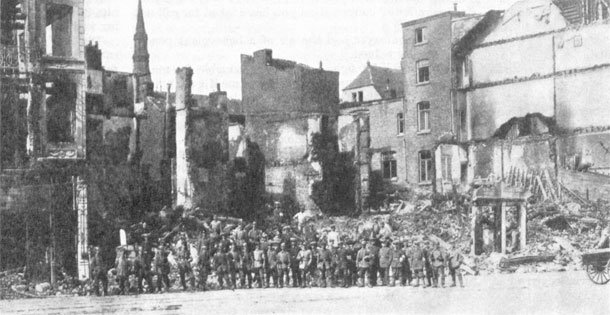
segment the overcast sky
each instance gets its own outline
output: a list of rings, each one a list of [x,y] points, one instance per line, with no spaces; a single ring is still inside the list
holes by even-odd
[[[506,9],[514,0],[279,0],[142,0],[151,58],[151,70],[156,89],[174,81],[176,67],[191,66],[194,70],[193,92],[206,94],[215,89],[216,83],[220,83],[232,98],[241,98],[240,56],[265,48],[272,48],[274,57],[292,60],[316,67],[322,61],[325,69],[340,71],[340,88],[344,87],[362,71],[368,61],[375,65],[399,69],[402,54],[401,23],[411,20],[453,9],[453,3],[458,2],[458,9],[470,13],[483,13],[491,9]],[[132,71],[133,38],[136,22],[137,0],[85,0],[87,41],[98,41],[103,53],[103,63],[107,70]]]

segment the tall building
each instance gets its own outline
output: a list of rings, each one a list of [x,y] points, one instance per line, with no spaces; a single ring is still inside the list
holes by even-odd
[[[453,45],[483,17],[454,10],[402,23],[403,37],[403,49],[402,68],[404,76],[405,108],[406,173],[408,182],[424,188],[438,185],[443,188],[443,183],[452,184],[461,181],[466,162],[465,153],[461,153],[457,146],[445,146],[444,143],[454,142],[460,138],[458,125],[460,120],[455,90],[456,68],[453,52]]]
[[[133,72],[138,79],[140,87],[140,93],[143,95],[152,93],[154,86],[151,76],[150,67],[150,56],[148,50],[148,36],[146,32],[142,5],[142,1],[138,0],[138,7],[136,29],[134,37]]]

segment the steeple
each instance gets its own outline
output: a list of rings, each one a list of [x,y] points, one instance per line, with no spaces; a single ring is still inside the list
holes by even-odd
[[[148,51],[148,38],[145,27],[142,5],[142,1],[138,0],[138,8],[136,30],[134,37],[134,50],[133,61],[134,65],[133,72],[138,78],[141,92],[150,93],[153,89],[153,85],[151,77],[149,62],[150,58]]]

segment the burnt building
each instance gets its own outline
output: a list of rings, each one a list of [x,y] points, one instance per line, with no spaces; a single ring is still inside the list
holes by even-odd
[[[1,92],[0,105],[0,227],[1,232],[0,269],[8,269],[23,265],[24,260],[27,267],[26,276],[32,278],[47,277],[49,270],[54,270],[56,263],[74,274],[78,269],[80,277],[87,277],[86,259],[87,253],[86,218],[87,210],[87,187],[82,175],[87,152],[86,141],[87,116],[86,99],[87,80],[86,73],[84,34],[84,0],[1,0],[0,5]],[[74,244],[74,239],[78,234],[78,243]]]
[[[266,160],[265,177],[266,191],[273,195],[281,195],[286,182],[291,182],[296,188],[296,198],[301,206],[311,210],[316,208],[310,197],[311,186],[319,174],[319,165],[310,162],[311,135],[320,132],[332,132],[335,128],[334,117],[338,114],[339,95],[338,72],[324,70],[322,67],[314,68],[291,61],[274,58],[270,49],[265,49],[254,52],[253,56],[241,55],[242,99],[242,109],[246,119],[245,132],[260,148]]]

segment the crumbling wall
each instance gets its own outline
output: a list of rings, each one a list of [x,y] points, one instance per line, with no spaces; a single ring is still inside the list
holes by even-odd
[[[320,179],[312,176],[307,176],[306,174],[310,168],[308,164],[301,164],[299,165],[267,166],[265,172],[265,179],[266,191],[274,197],[278,197],[284,195],[284,183],[286,179],[291,180],[296,189],[296,199],[300,206],[301,207],[307,210],[317,210],[318,208],[311,198],[312,188],[311,186],[315,180]]]
[[[610,175],[610,131],[605,131],[570,135],[561,137],[557,141],[558,166],[564,169],[576,171],[586,171],[603,174]]]

